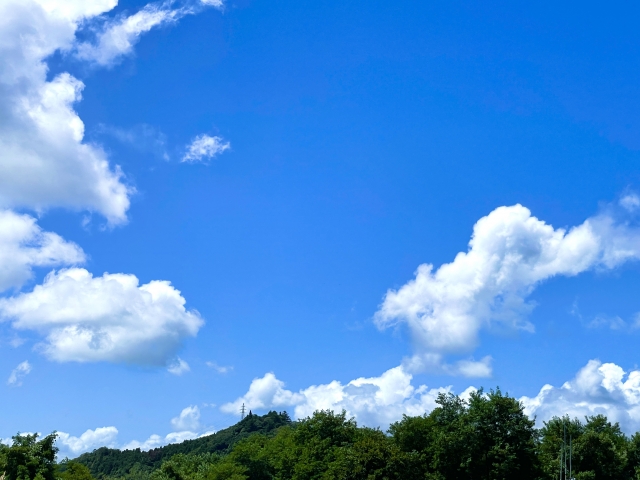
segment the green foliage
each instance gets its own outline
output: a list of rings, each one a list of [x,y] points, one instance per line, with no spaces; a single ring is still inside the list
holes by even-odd
[[[568,480],[569,473],[560,470],[571,455],[572,478],[576,480],[640,480],[640,432],[628,438],[616,423],[611,423],[602,415],[587,417],[582,421],[567,417],[550,419],[539,431],[534,426],[534,422],[525,415],[521,403],[498,390],[487,392],[480,390],[465,400],[451,394],[440,394],[434,411],[419,417],[404,417],[389,428],[388,435],[378,429],[359,427],[345,412],[319,411],[304,420],[292,422],[286,414],[273,412],[261,417],[252,414],[237,424],[214,435],[146,452],[135,450],[122,451],[102,448],[71,461],[65,460],[56,466],[55,432],[39,441],[37,435],[16,435],[11,446],[0,445],[0,480],[125,480],[512,480]]]
[[[38,434],[17,435],[11,438],[13,441],[11,447],[4,447],[1,452],[2,459],[1,462],[5,480],[55,480],[55,460],[57,449],[54,444],[57,436],[54,432],[38,441]]]
[[[99,479],[118,478],[125,478],[129,480],[146,480],[153,471],[160,467],[163,461],[179,454],[188,455],[197,455],[211,453],[228,454],[235,444],[255,434],[261,434],[270,435],[280,427],[291,424],[291,420],[286,412],[280,413],[273,411],[261,416],[251,414],[235,425],[208,436],[192,440],[188,440],[178,444],[173,444],[151,450],[146,452],[139,449],[122,451],[103,447],[79,456],[76,461],[88,467],[93,476]]]
[[[560,418],[556,417],[547,422],[541,430],[541,440],[539,446],[539,457],[541,458],[545,474],[544,478],[557,479],[560,475],[563,439],[566,438],[565,455],[571,454],[572,460],[571,469],[574,477],[578,480],[632,480],[640,478],[639,462],[640,458],[640,439],[637,434],[630,439],[625,436],[617,423],[612,424],[602,415],[586,417],[584,424],[577,419],[571,420],[567,417]]]
[[[536,456],[537,434],[533,422],[524,413],[519,401],[502,394],[500,390],[492,391],[486,394],[481,390],[472,394],[467,402],[454,395],[441,394],[437,400],[438,407],[429,414],[422,417],[403,417],[402,421],[393,424],[389,431],[398,447],[405,452],[413,452],[420,458],[419,467],[426,478],[454,480],[459,479],[501,479],[505,478],[536,479],[539,471],[538,460]]]
[[[61,480],[95,480],[86,466],[77,462],[65,460],[66,461],[61,462],[58,469],[58,473],[57,477]]]

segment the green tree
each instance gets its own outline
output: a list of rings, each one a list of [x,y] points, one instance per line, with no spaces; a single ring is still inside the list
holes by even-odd
[[[539,471],[536,455],[536,447],[538,434],[534,426],[534,421],[528,418],[520,402],[497,389],[486,394],[482,390],[472,393],[468,402],[469,406],[467,413],[467,427],[465,431],[469,433],[470,457],[467,467],[471,479],[511,479],[532,480],[538,477]]]
[[[573,456],[576,466],[576,476],[577,480],[592,478],[599,480],[624,480],[627,476],[627,453],[628,441],[617,423],[611,424],[603,414],[587,418],[582,435],[576,440]]]
[[[527,480],[537,479],[538,465],[536,454],[537,432],[534,427],[534,422],[525,415],[521,403],[498,390],[486,394],[481,390],[473,393],[467,402],[452,394],[441,394],[437,400],[438,406],[428,415],[421,417],[403,417],[403,420],[392,425],[389,430],[397,445],[405,452],[413,452],[420,456],[420,466],[426,478],[451,480],[482,479],[486,480],[516,478]]]
[[[58,474],[58,478],[62,480],[94,480],[89,469],[84,465],[77,462],[71,461],[64,461],[60,463],[59,468],[60,473]]]
[[[542,477],[546,479],[552,479],[556,480],[560,477],[561,463],[561,453],[563,458],[570,454],[575,448],[576,443],[584,431],[584,425],[577,419],[571,419],[567,416],[561,418],[555,417],[544,423],[539,433],[538,456],[542,472]],[[572,473],[576,474],[578,464],[572,459]],[[575,455],[571,455],[573,459]]]
[[[12,438],[12,445],[4,450],[4,476],[5,480],[55,480],[55,458],[58,450],[55,446],[55,442],[57,435],[55,432],[38,441],[38,434],[17,435]]]

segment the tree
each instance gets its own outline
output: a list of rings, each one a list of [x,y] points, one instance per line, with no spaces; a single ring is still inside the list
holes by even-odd
[[[539,470],[536,455],[537,432],[534,426],[534,421],[528,418],[520,402],[497,389],[486,394],[481,389],[470,395],[467,417],[470,446],[470,460],[468,466],[468,471],[473,479],[506,479],[517,478],[523,480],[537,478]]]
[[[627,463],[627,439],[620,429],[618,423],[611,424],[603,414],[587,418],[582,435],[576,440],[573,456],[576,460],[576,479],[593,478],[599,480],[622,480],[626,479]]]
[[[71,461],[62,461],[59,466],[59,478],[62,480],[94,480],[89,469],[84,465],[77,462]]]
[[[403,420],[392,425],[389,430],[397,445],[405,452],[413,452],[420,456],[422,472],[427,478],[452,480],[517,478],[527,480],[537,478],[538,466],[536,455],[537,432],[534,427],[534,422],[525,415],[522,406],[517,400],[504,395],[498,390],[486,394],[481,390],[473,393],[467,402],[452,394],[441,394],[437,400],[438,406],[428,415],[421,417],[403,417]]]
[[[55,432],[38,441],[38,434],[17,435],[12,438],[13,442],[12,445],[4,450],[4,476],[5,480],[55,480],[55,459],[58,449],[54,446],[57,435]]]

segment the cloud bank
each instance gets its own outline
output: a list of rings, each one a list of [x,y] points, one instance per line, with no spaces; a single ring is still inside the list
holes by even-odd
[[[110,426],[108,427],[101,427],[94,430],[88,429],[78,437],[69,434],[64,432],[58,432],[57,446],[65,453],[69,453],[73,456],[101,447],[106,446],[112,448],[116,447],[116,440],[118,433],[117,428]]]
[[[259,411],[292,409],[294,418],[299,419],[312,415],[314,411],[322,409],[344,410],[361,425],[386,428],[392,423],[401,419],[403,414],[414,416],[428,414],[437,406],[435,402],[439,393],[454,393],[450,386],[429,389],[423,385],[417,387],[412,384],[413,376],[399,366],[388,370],[378,377],[359,378],[344,384],[338,381],[308,387],[297,392],[287,390],[284,383],[271,372],[252,381],[246,394],[220,408],[223,412],[236,416],[240,416],[240,406],[244,403],[247,410]],[[554,416],[568,415],[582,419],[587,415],[604,414],[612,421],[618,422],[627,434],[640,430],[640,370],[625,371],[615,363],[604,363],[595,359],[589,361],[573,378],[559,387],[544,385],[535,397],[520,397],[525,413],[535,419],[538,427]],[[200,422],[200,408],[191,404],[171,420],[172,432],[164,436],[153,434],[144,441],[130,441],[119,448],[148,450],[164,445],[215,433],[211,431],[200,433],[204,429]],[[73,437],[65,433],[60,434],[60,443],[75,455],[103,446],[117,447],[117,429],[112,426],[87,431],[79,437]],[[470,386],[458,395],[465,400],[477,388]]]
[[[640,370],[625,372],[623,368],[613,363],[603,363],[599,360],[595,359],[589,361],[574,377],[558,388],[548,384],[542,387],[539,393],[534,397],[524,397],[520,399],[525,407],[525,411],[528,415],[537,417],[538,424],[554,416],[568,415],[582,419],[586,416],[601,414],[605,415],[613,422],[619,422],[623,430],[627,433],[632,433],[640,430]]]
[[[253,380],[246,394],[232,402],[222,405],[221,410],[226,413],[240,415],[240,408],[243,403],[247,410],[287,409],[293,408],[295,418],[304,418],[311,415],[317,410],[330,409],[336,411],[346,410],[349,416],[354,416],[361,425],[385,427],[405,415],[420,415],[434,408],[436,399],[439,393],[452,391],[450,387],[429,389],[424,385],[415,388],[411,383],[413,377],[401,365],[386,371],[379,377],[359,378],[344,384],[338,381],[333,381],[327,384],[314,385],[295,393],[286,389],[284,383],[272,373],[267,373],[264,377]]]
[[[453,261],[436,269],[430,264],[420,264],[413,279],[399,289],[388,291],[374,319],[380,330],[402,324],[407,325],[424,365],[446,370],[453,367],[442,364],[442,355],[452,353],[469,352],[477,346],[479,330],[497,327],[533,331],[535,327],[526,319],[533,307],[526,299],[540,283],[556,276],[573,276],[591,269],[612,269],[627,261],[640,259],[640,230],[617,218],[614,210],[610,209],[568,230],[556,229],[533,216],[528,209],[520,205],[499,207],[475,224],[468,251],[458,253]],[[468,365],[471,372],[482,365]],[[633,200],[626,200],[625,204],[632,204]]]
[[[298,419],[308,417],[316,410],[329,409],[336,411],[346,410],[348,415],[355,418],[362,425],[385,428],[391,423],[401,419],[403,414],[414,416],[428,414],[436,405],[435,401],[439,393],[454,393],[451,386],[428,389],[425,385],[417,386],[412,385],[412,376],[401,365],[386,371],[380,377],[360,378],[344,384],[338,381],[308,387],[297,392],[287,390],[284,383],[271,372],[252,381],[246,394],[220,408],[223,412],[234,415],[240,415],[240,407],[243,403],[248,410],[293,409],[294,417]],[[557,387],[547,384],[533,397],[524,396],[519,399],[527,415],[536,419],[538,427],[553,417],[567,415],[583,420],[586,415],[605,414],[612,422],[619,422],[623,430],[630,434],[640,430],[640,370],[636,369],[628,372],[614,363],[604,363],[594,358],[576,373],[574,378]],[[459,395],[465,400],[476,387],[470,386]]]

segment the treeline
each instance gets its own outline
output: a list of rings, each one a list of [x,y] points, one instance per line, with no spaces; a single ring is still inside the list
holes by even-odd
[[[150,464],[144,459],[131,463],[131,452],[152,458],[153,454],[137,450],[120,453],[129,457],[113,455],[110,461],[129,458],[127,465],[105,471],[104,456],[97,455],[100,449],[71,461],[55,462],[54,434],[39,441],[31,435],[14,437],[14,446],[0,448],[0,467],[4,473],[4,480],[89,480],[94,477],[103,480],[127,479],[156,480],[416,480],[536,480],[569,479],[569,456],[573,477],[577,480],[640,480],[640,433],[628,438],[619,427],[600,415],[583,419],[553,418],[539,430],[525,414],[520,402],[498,391],[473,393],[467,401],[453,395],[440,395],[435,409],[426,416],[406,417],[392,425],[386,433],[376,429],[360,427],[343,412],[319,411],[309,418],[291,423],[286,415],[273,412],[263,417],[252,415],[225,432],[225,447],[206,449],[199,441],[184,442],[175,453],[162,452],[162,461]],[[242,423],[265,426],[248,433]],[[217,434],[207,438],[210,445],[223,445],[214,439]],[[233,432],[244,436],[235,440]],[[259,422],[270,417],[270,422]]]

